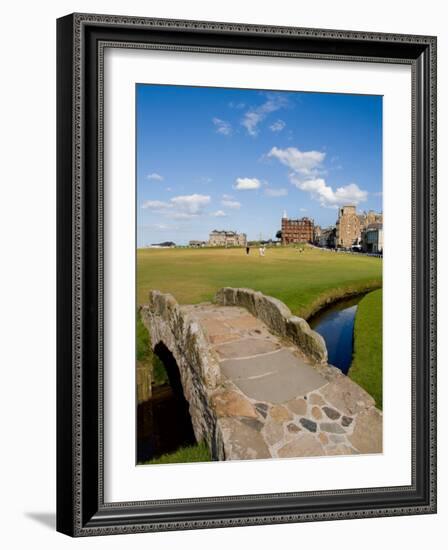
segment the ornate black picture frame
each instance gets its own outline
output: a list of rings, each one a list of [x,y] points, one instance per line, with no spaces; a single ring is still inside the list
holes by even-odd
[[[189,21],[183,21],[102,15],[72,14],[57,21],[57,148],[58,311],[57,434],[57,530],[72,536],[82,536],[294,522],[436,513],[436,37]],[[254,495],[153,501],[149,493],[146,501],[110,503],[104,501],[103,472],[103,185],[102,177],[103,132],[103,49],[112,43],[124,48],[150,47],[175,51],[205,52],[370,62],[408,64],[412,69],[412,228],[412,346],[412,485],[364,489]]]

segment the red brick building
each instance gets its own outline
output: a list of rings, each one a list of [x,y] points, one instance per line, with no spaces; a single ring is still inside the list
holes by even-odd
[[[285,214],[282,219],[281,232],[282,230],[282,244],[285,245],[296,243],[312,243],[314,239],[314,221],[306,217],[299,219],[288,219]]]

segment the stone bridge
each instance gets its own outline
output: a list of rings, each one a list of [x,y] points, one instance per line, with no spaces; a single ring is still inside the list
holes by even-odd
[[[179,305],[172,295],[151,291],[148,304],[141,307],[142,319],[149,331],[153,348],[162,359],[167,356],[175,359],[180,375],[183,392],[188,404],[196,440],[206,440],[213,459],[219,460],[382,453],[382,415],[371,396],[338,369],[328,364],[325,342],[319,334],[310,329],[306,321],[293,315],[281,301],[250,289],[238,288],[223,288],[217,293],[214,302],[195,305]]]

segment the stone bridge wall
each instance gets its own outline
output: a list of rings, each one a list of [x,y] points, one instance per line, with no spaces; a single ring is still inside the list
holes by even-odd
[[[235,385],[221,374],[220,359],[208,341],[198,320],[197,312],[202,306],[180,306],[172,295],[151,290],[148,304],[141,307],[141,318],[149,332],[153,351],[158,344],[163,344],[173,355],[178,366],[184,394],[188,404],[196,441],[206,440],[213,459],[223,460],[260,457],[265,458],[270,456],[264,441],[259,441],[261,436],[247,425],[249,421],[258,426],[257,415],[254,405]],[[327,356],[326,346],[320,335],[311,330],[307,322],[291,314],[290,310],[280,301],[249,289],[237,288],[224,288],[217,292],[215,300],[217,306],[236,306],[247,310],[266,325],[268,329],[283,339],[295,343],[314,366],[325,368]],[[245,432],[244,441],[240,441],[242,432]]]
[[[172,295],[160,293],[159,291],[151,291],[149,297],[149,303],[141,307],[141,318],[149,332],[153,351],[160,342],[172,353],[177,363],[185,397],[189,405],[189,410],[195,435],[197,441],[206,440],[213,458],[219,459],[223,457],[222,443],[214,412],[210,406],[212,395],[216,388],[220,375],[219,363],[216,358],[210,351],[201,327],[185,313]]]
[[[215,302],[220,305],[245,307],[253,315],[262,321],[276,334],[293,342],[308,358],[317,363],[326,364],[328,359],[328,355],[325,342],[321,335],[311,329],[308,323],[303,319],[292,314],[290,310],[284,303],[277,299],[247,288],[236,288],[226,287],[219,290],[215,297]]]

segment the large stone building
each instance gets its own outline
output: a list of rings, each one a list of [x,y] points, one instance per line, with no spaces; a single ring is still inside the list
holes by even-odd
[[[360,245],[363,231],[368,227],[374,224],[382,224],[383,218],[382,214],[373,212],[375,211],[364,212],[359,215],[356,211],[356,206],[351,205],[347,205],[340,208],[338,219],[336,223],[336,247],[349,248]]]
[[[214,230],[209,234],[209,246],[222,246],[226,247],[231,246],[247,246],[247,238],[246,234],[242,233],[238,233],[235,231],[220,230],[222,231]]]
[[[361,237],[361,223],[356,211],[356,206],[347,205],[340,208],[338,219],[336,223],[336,243],[337,247],[348,248],[359,244]]]
[[[312,243],[314,239],[314,221],[306,217],[299,219],[288,219],[286,212],[285,212],[282,218],[281,226],[282,236],[282,244],[285,245],[296,243]]]

